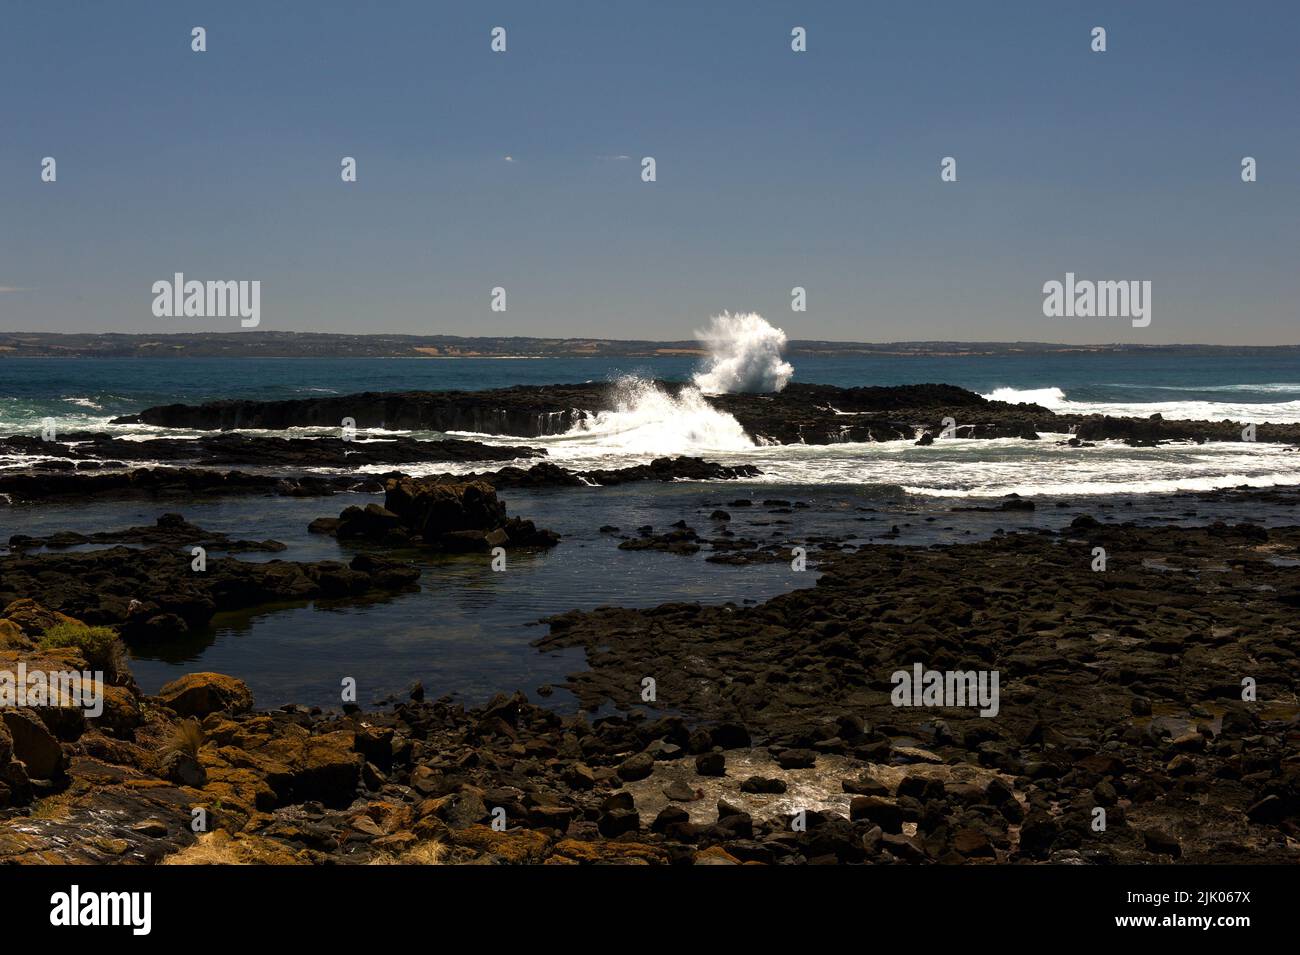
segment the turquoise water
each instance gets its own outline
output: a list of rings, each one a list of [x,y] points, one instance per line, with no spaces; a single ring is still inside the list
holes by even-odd
[[[279,399],[374,390],[451,389],[474,390],[512,385],[600,381],[627,375],[685,381],[698,364],[691,358],[603,359],[247,359],[0,359],[0,429],[32,430],[45,415],[90,425],[155,404],[233,398]],[[1003,388],[1024,391],[1060,389],[1065,401],[1122,405],[1213,402],[1282,406],[1295,402],[1294,415],[1300,419],[1300,348],[1259,356],[1172,357],[1167,355],[1109,354],[1006,357],[878,358],[801,358],[795,361],[795,380],[848,386],[938,382],[955,384],[987,395]]]

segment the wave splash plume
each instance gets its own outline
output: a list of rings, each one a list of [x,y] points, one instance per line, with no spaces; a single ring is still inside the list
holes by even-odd
[[[691,454],[752,450],[756,444],[733,416],[713,406],[704,396],[744,392],[770,393],[782,391],[793,375],[794,368],[780,356],[787,340],[785,332],[755,313],[723,313],[712,318],[707,328],[695,332],[696,339],[708,345],[710,355],[704,368],[692,376],[692,383],[672,392],[651,380],[630,376],[615,381],[611,408],[594,414],[554,440],[553,449],[563,454],[583,453],[578,449],[598,447],[602,453],[667,454]]]
[[[725,312],[712,318],[708,328],[695,331],[695,338],[708,346],[710,353],[707,367],[693,376],[694,385],[705,394],[717,394],[747,392],[764,393],[781,391],[793,376],[794,368],[780,356],[788,338],[784,331],[773,326],[757,313],[732,314]]]

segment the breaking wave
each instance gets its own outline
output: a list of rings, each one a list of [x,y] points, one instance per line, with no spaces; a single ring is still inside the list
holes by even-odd
[[[552,439],[540,439],[559,457],[564,457],[566,446],[599,446],[604,450],[655,455],[749,450],[755,444],[734,417],[711,406],[697,387],[685,386],[675,396],[652,381],[628,375],[614,383],[613,408],[592,415],[567,432]]]
[[[1042,389],[1019,389],[1004,387],[982,396],[988,400],[1022,404],[1037,404],[1053,410],[1068,402],[1062,389],[1054,387]]]

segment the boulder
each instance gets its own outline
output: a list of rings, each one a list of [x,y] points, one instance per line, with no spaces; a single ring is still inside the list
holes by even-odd
[[[355,733],[344,730],[312,735],[305,728],[290,726],[262,744],[246,750],[240,759],[247,759],[273,792],[280,805],[316,800],[330,806],[345,806],[355,798],[364,757],[355,750]],[[467,814],[471,819],[455,814],[456,822],[476,821],[483,815],[477,811],[483,805],[479,799],[474,809]],[[452,813],[467,802],[458,795],[448,805],[447,812]]]
[[[725,775],[725,758],[722,752],[713,751],[696,756],[695,766],[697,774],[703,776],[720,777]]]
[[[10,709],[0,714],[8,732],[13,759],[21,760],[26,766],[27,776],[36,779],[47,779],[58,778],[65,766],[65,757],[60,743],[33,709],[14,710]]]
[[[651,754],[643,752],[630,757],[617,767],[617,773],[620,779],[627,781],[636,781],[647,778],[654,770],[654,759]]]
[[[28,636],[16,622],[8,619],[0,619],[0,649],[31,649],[35,644],[34,638]]]
[[[335,532],[340,539],[381,539],[390,531],[395,530],[402,524],[401,520],[394,512],[372,502],[364,507],[350,506],[341,513]]]
[[[253,695],[246,685],[238,679],[222,674],[210,672],[201,672],[186,675],[163,686],[158,695],[159,699],[179,715],[202,718],[212,713],[221,712],[239,713],[252,709]]]
[[[850,802],[850,820],[866,820],[878,826],[886,833],[898,833],[902,832],[903,815],[902,810],[894,801],[878,796],[855,796]]]
[[[484,531],[501,526],[506,520],[506,507],[497,497],[495,489],[489,484],[479,481],[456,484],[443,484],[403,477],[392,479],[386,483],[385,509],[406,527],[427,540],[433,540],[445,533],[470,530]]]
[[[15,625],[28,637],[39,638],[50,628],[61,623],[79,623],[74,618],[46,608],[30,598],[20,598],[9,603],[4,609],[3,618]]]

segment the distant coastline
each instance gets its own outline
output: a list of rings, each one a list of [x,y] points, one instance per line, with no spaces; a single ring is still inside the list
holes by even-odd
[[[165,335],[22,332],[0,333],[0,358],[30,357],[115,358],[400,358],[437,359],[481,358],[500,359],[705,356],[706,350],[699,342],[570,338],[428,336],[247,331],[243,332],[178,333]],[[1253,346],[1120,344],[1076,345],[1041,342],[980,342],[928,341],[876,343],[806,340],[791,340],[785,352],[792,357],[836,356],[922,357],[1076,355],[1152,354],[1189,355],[1270,355],[1300,350],[1300,345]]]

